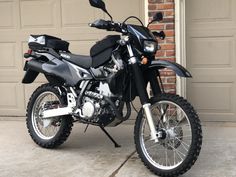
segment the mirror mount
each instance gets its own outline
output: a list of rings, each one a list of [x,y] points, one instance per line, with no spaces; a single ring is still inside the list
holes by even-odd
[[[153,19],[154,21],[158,21],[159,22],[163,20],[163,13],[162,12],[158,12],[154,15]]]
[[[89,0],[91,6],[96,7],[94,8],[98,8],[104,11],[111,19],[112,22],[113,20],[113,18],[112,17],[107,10],[105,4],[102,0]]]
[[[103,10],[110,18],[113,23],[113,18],[107,10],[105,10],[107,9]]]
[[[154,22],[157,21],[159,22],[163,20],[163,13],[161,12],[157,12],[154,16],[152,21],[148,23],[147,27]]]

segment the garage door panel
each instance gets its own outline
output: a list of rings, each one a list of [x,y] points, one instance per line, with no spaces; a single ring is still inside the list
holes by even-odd
[[[232,10],[231,6],[232,4],[232,0],[223,0],[225,1],[219,0],[186,0],[187,5],[189,12],[187,13],[191,16],[188,17],[192,20],[197,21],[208,21],[206,22],[212,21],[216,21],[216,19],[225,20],[229,20],[233,18],[232,15]],[[215,8],[210,8],[213,7]]]
[[[103,14],[102,15],[102,11],[96,10],[98,9],[93,8],[89,5],[89,1],[79,0],[62,0],[62,26],[65,27],[71,26],[74,27],[87,27],[89,22],[91,22],[95,20],[96,19],[102,18]]]
[[[10,42],[0,41],[0,82],[18,82],[19,78],[22,77],[22,59],[18,59],[21,54],[21,46],[16,42]]]
[[[96,40],[88,40],[86,41],[69,41],[70,43],[70,51],[73,53],[84,55],[90,55],[90,48],[87,46],[91,46],[92,47],[95,43],[94,41]]]
[[[27,0],[23,0],[21,1],[20,2],[21,24],[22,29],[23,28],[38,27],[55,27],[56,25],[56,21],[59,21],[58,17],[59,15],[59,11],[58,11],[60,3],[56,0],[37,0],[31,1]]]
[[[235,91],[234,83],[225,83],[223,84],[219,82],[220,83],[205,83],[202,82],[198,83],[193,83],[186,88],[191,91],[191,96],[187,95],[189,100],[197,110],[198,113],[202,121],[235,121],[235,96],[234,89]]]
[[[198,37],[191,37],[188,42],[189,46],[187,55],[191,55],[191,59],[189,63],[191,66],[191,68],[224,68],[231,67],[234,62],[235,54],[235,44],[233,36],[219,36],[215,37],[208,35],[210,36]]]
[[[24,108],[24,98],[23,85],[18,83],[0,83],[0,114],[3,115],[22,115]]]
[[[212,83],[206,82],[208,83],[200,82],[195,82],[191,84],[191,86],[187,89],[190,89],[192,94],[191,99],[190,101],[194,103],[198,111],[203,112],[209,112],[214,113],[218,112],[225,113],[232,113],[234,112],[233,108],[233,104],[234,100],[232,100],[232,96],[235,95],[234,90],[234,84],[232,83],[220,83],[222,82],[216,83]],[[208,96],[203,96],[206,95]]]
[[[16,43],[5,42],[1,42],[0,45],[0,68],[2,69],[17,68],[16,63]]]
[[[193,77],[192,79],[188,79],[187,82],[189,84],[191,84],[195,82],[216,82],[218,83],[223,82],[221,83],[235,82],[235,77],[233,76],[226,77],[230,74],[230,71],[227,71],[227,73],[220,69],[214,70],[209,69],[209,71],[204,70],[200,69],[194,69],[190,71]],[[191,93],[191,90],[187,90],[187,92]],[[231,70],[231,73],[235,71]]]
[[[124,21],[127,17],[133,15],[138,17],[142,19],[143,19],[144,15],[144,4],[142,1],[132,0],[126,1],[128,0],[121,0],[117,1],[116,5],[114,5],[114,1],[109,0],[105,0],[107,8],[107,9],[113,17],[115,21],[120,21],[120,22]],[[128,22],[136,22],[137,24],[137,20],[134,20],[132,19]],[[107,20],[108,19],[110,18],[106,16]]]
[[[2,28],[7,29],[16,27],[16,3],[13,1],[0,1],[0,13],[1,11],[0,20],[0,29]]]
[[[203,28],[206,29],[210,29],[213,31],[217,29],[222,29],[227,30],[230,28],[235,28],[236,22],[236,13],[235,9],[236,5],[236,1],[234,0],[228,0],[224,1],[220,0],[185,0],[186,4],[186,13],[187,29],[193,29],[191,30],[199,29],[199,30]]]
[[[0,86],[0,96],[1,94],[0,105],[1,107],[10,108],[15,108],[17,105],[17,91],[16,84],[12,83],[1,83]]]

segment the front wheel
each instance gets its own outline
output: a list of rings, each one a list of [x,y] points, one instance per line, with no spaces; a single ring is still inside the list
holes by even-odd
[[[178,176],[188,171],[195,162],[200,152],[202,143],[202,133],[200,121],[196,112],[192,106],[185,100],[183,98],[176,95],[168,94],[162,94],[151,99],[151,110],[154,122],[156,127],[156,131],[162,135],[158,142],[156,144],[152,139],[151,141],[150,131],[147,120],[144,115],[143,111],[140,111],[135,124],[134,137],[137,151],[141,159],[147,168],[157,175],[165,177],[169,177]]]

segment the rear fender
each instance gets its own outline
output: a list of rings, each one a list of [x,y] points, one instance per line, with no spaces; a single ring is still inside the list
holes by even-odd
[[[179,64],[174,62],[163,60],[154,60],[154,62],[153,60],[148,68],[149,69],[158,69],[156,70],[167,68],[173,70],[178,76],[187,78],[191,78],[192,76],[188,70]]]
[[[39,72],[29,69],[27,69],[25,73],[24,77],[22,81],[22,83],[27,84],[34,82],[34,81],[37,77],[39,73]]]

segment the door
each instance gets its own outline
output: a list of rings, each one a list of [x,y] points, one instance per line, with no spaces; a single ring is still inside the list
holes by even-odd
[[[191,72],[194,78],[187,81],[187,96],[196,108],[202,120],[211,121],[236,121],[236,52],[236,48],[235,44],[236,40],[236,0],[186,0],[186,28],[187,46],[187,67]]]

